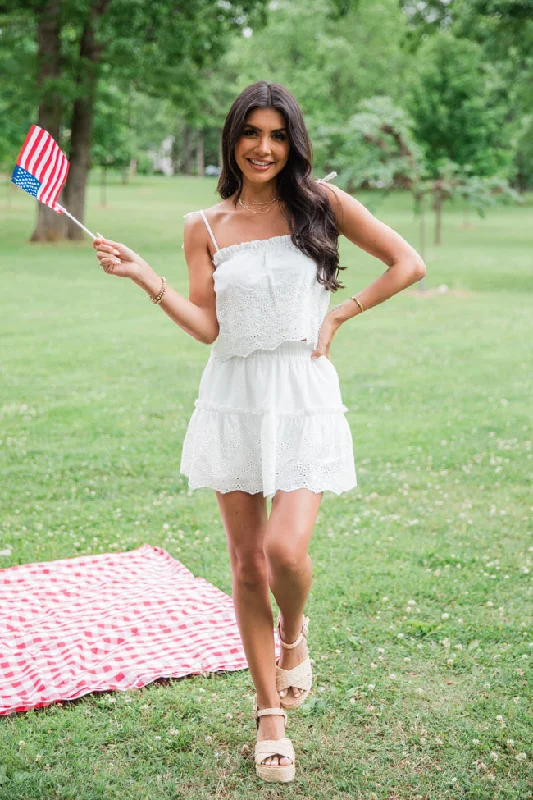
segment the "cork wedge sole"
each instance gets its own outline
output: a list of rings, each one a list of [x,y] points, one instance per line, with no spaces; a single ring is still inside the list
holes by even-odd
[[[284,737],[278,740],[266,739],[258,741],[255,748],[255,759],[257,776],[265,781],[287,783],[293,781],[295,774],[295,756],[293,744],[289,738]],[[255,704],[254,713],[257,728],[259,725],[259,717],[266,715],[280,715],[285,717],[285,726],[287,722],[287,712],[280,708],[269,708],[258,710]],[[292,764],[286,765],[267,765],[260,763],[265,759],[277,755],[291,759]]]

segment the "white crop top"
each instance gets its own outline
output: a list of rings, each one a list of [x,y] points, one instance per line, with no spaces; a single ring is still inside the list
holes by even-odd
[[[213,262],[215,269],[213,276],[216,299],[216,314],[219,325],[219,334],[211,349],[212,354],[223,361],[234,356],[245,357],[257,349],[272,350],[285,341],[300,341],[305,339],[316,349],[321,325],[328,310],[331,292],[317,280],[317,263],[301,252],[292,242],[290,234],[240,243],[219,248],[203,209],[201,213],[215,247]]]

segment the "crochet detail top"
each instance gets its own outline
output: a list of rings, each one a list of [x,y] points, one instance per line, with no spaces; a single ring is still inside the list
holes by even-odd
[[[216,313],[219,326],[219,334],[211,349],[212,355],[222,360],[235,356],[245,357],[257,349],[273,350],[284,341],[306,340],[316,349],[321,325],[328,309],[331,291],[317,281],[317,263],[301,252],[293,243],[290,235],[275,236],[267,239],[259,239],[219,248],[203,210],[201,214],[215,247],[213,262],[215,269],[213,276],[216,299]]]

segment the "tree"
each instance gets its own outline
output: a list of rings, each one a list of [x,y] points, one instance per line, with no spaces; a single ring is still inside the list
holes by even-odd
[[[417,180],[424,170],[424,155],[413,134],[413,121],[403,109],[396,106],[388,96],[374,96],[360,102],[354,115],[346,122],[339,125],[322,127],[315,139],[315,150],[318,154],[323,170],[335,169],[339,171],[338,183],[350,192],[360,187],[389,190],[393,188],[410,188],[412,182]]]
[[[422,43],[444,31],[449,31],[455,38],[477,43],[481,48],[484,71],[491,86],[491,104],[506,107],[505,123],[513,150],[513,163],[510,173],[511,179],[521,190],[533,185],[533,154],[529,145],[530,138],[523,133],[529,126],[529,115],[533,102],[533,3],[529,0],[428,0],[422,3],[412,0],[401,0],[401,5],[408,21],[405,42],[409,51],[420,58],[419,48]]]
[[[0,15],[0,74],[3,78],[0,82],[0,115],[2,122],[0,129],[0,171],[4,171],[9,179],[22,145],[21,132],[28,132],[32,119],[31,110],[34,104],[34,83],[29,69],[35,58],[36,42],[23,36],[24,20],[14,21],[12,29],[6,29],[4,18]],[[7,198],[9,203],[11,185],[9,181]],[[12,30],[16,27],[16,33]]]
[[[347,4],[342,17],[332,12],[332,4],[326,0],[279,0],[270,8],[268,25],[259,31],[254,31],[245,42],[236,42],[223,63],[237,69],[235,89],[239,90],[251,82],[263,79],[281,83],[293,92],[302,108],[312,137],[320,126],[339,123],[352,117],[357,105],[363,98],[382,93],[397,101],[401,98],[409,58],[400,49],[404,20],[396,0],[383,0],[379,4],[369,0],[361,0],[356,4]]]
[[[425,148],[431,173],[435,177],[439,175],[438,164],[442,159],[451,161],[463,167],[469,166],[476,175],[508,174],[513,154],[506,106],[492,89],[490,75],[485,68],[481,45],[462,39],[456,39],[448,30],[436,34],[421,45],[417,53],[418,69],[407,92],[407,106],[416,124],[416,137]]]
[[[158,97],[169,96],[175,104],[187,108],[196,73],[205,65],[215,62],[227,48],[233,32],[251,23],[258,25],[264,23],[266,0],[228,0],[222,4],[205,0],[151,0],[150,4],[136,0],[7,0],[2,6],[8,26],[24,17],[27,30],[33,31],[39,42],[35,63],[36,89],[39,100],[38,124],[47,129],[61,143],[65,140],[71,165],[64,193],[64,205],[83,222],[85,189],[90,162],[95,103],[102,71],[107,65],[117,78],[132,81],[134,86]],[[51,217],[39,209],[39,220],[33,239],[58,238],[65,235],[75,240],[84,235],[76,225],[56,214]]]

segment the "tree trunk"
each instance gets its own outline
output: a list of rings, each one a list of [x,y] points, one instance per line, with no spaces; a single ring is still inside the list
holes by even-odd
[[[420,255],[425,263],[426,257],[425,232],[425,192],[422,187],[420,190],[419,206],[420,220]],[[419,286],[421,290],[425,290],[425,278],[422,278],[419,282]]]
[[[38,46],[37,66],[38,72],[37,80],[40,96],[38,111],[38,125],[44,129],[59,143],[60,126],[63,110],[61,98],[54,83],[61,75],[60,41],[61,21],[61,0],[47,0],[38,17],[38,28],[37,32]],[[36,226],[31,237],[31,242],[44,241],[56,241],[64,237],[66,226],[66,217],[54,211],[44,204],[38,201]],[[64,205],[61,192],[56,200]]]
[[[442,207],[442,197],[441,182],[437,180],[434,185],[433,196],[434,200],[435,220],[435,245],[441,245],[441,229]]]
[[[80,73],[77,80],[78,88],[77,97],[74,103],[71,128],[71,146],[70,157],[71,165],[65,189],[65,205],[68,211],[80,221],[84,223],[85,201],[85,192],[89,168],[90,150],[92,135],[94,103],[98,74],[99,49],[95,41],[93,22],[96,10],[91,6],[80,41]],[[69,220],[67,226],[67,238],[71,240],[84,240],[85,234],[76,224]]]
[[[185,175],[191,175],[191,147],[190,126],[186,123],[184,127],[184,138],[183,161],[183,171]]]
[[[197,148],[197,173],[200,177],[204,175],[204,133],[203,129],[198,131]]]
[[[101,175],[100,190],[101,188],[100,197],[100,207],[103,208],[107,207],[107,165],[103,165],[101,171]]]

